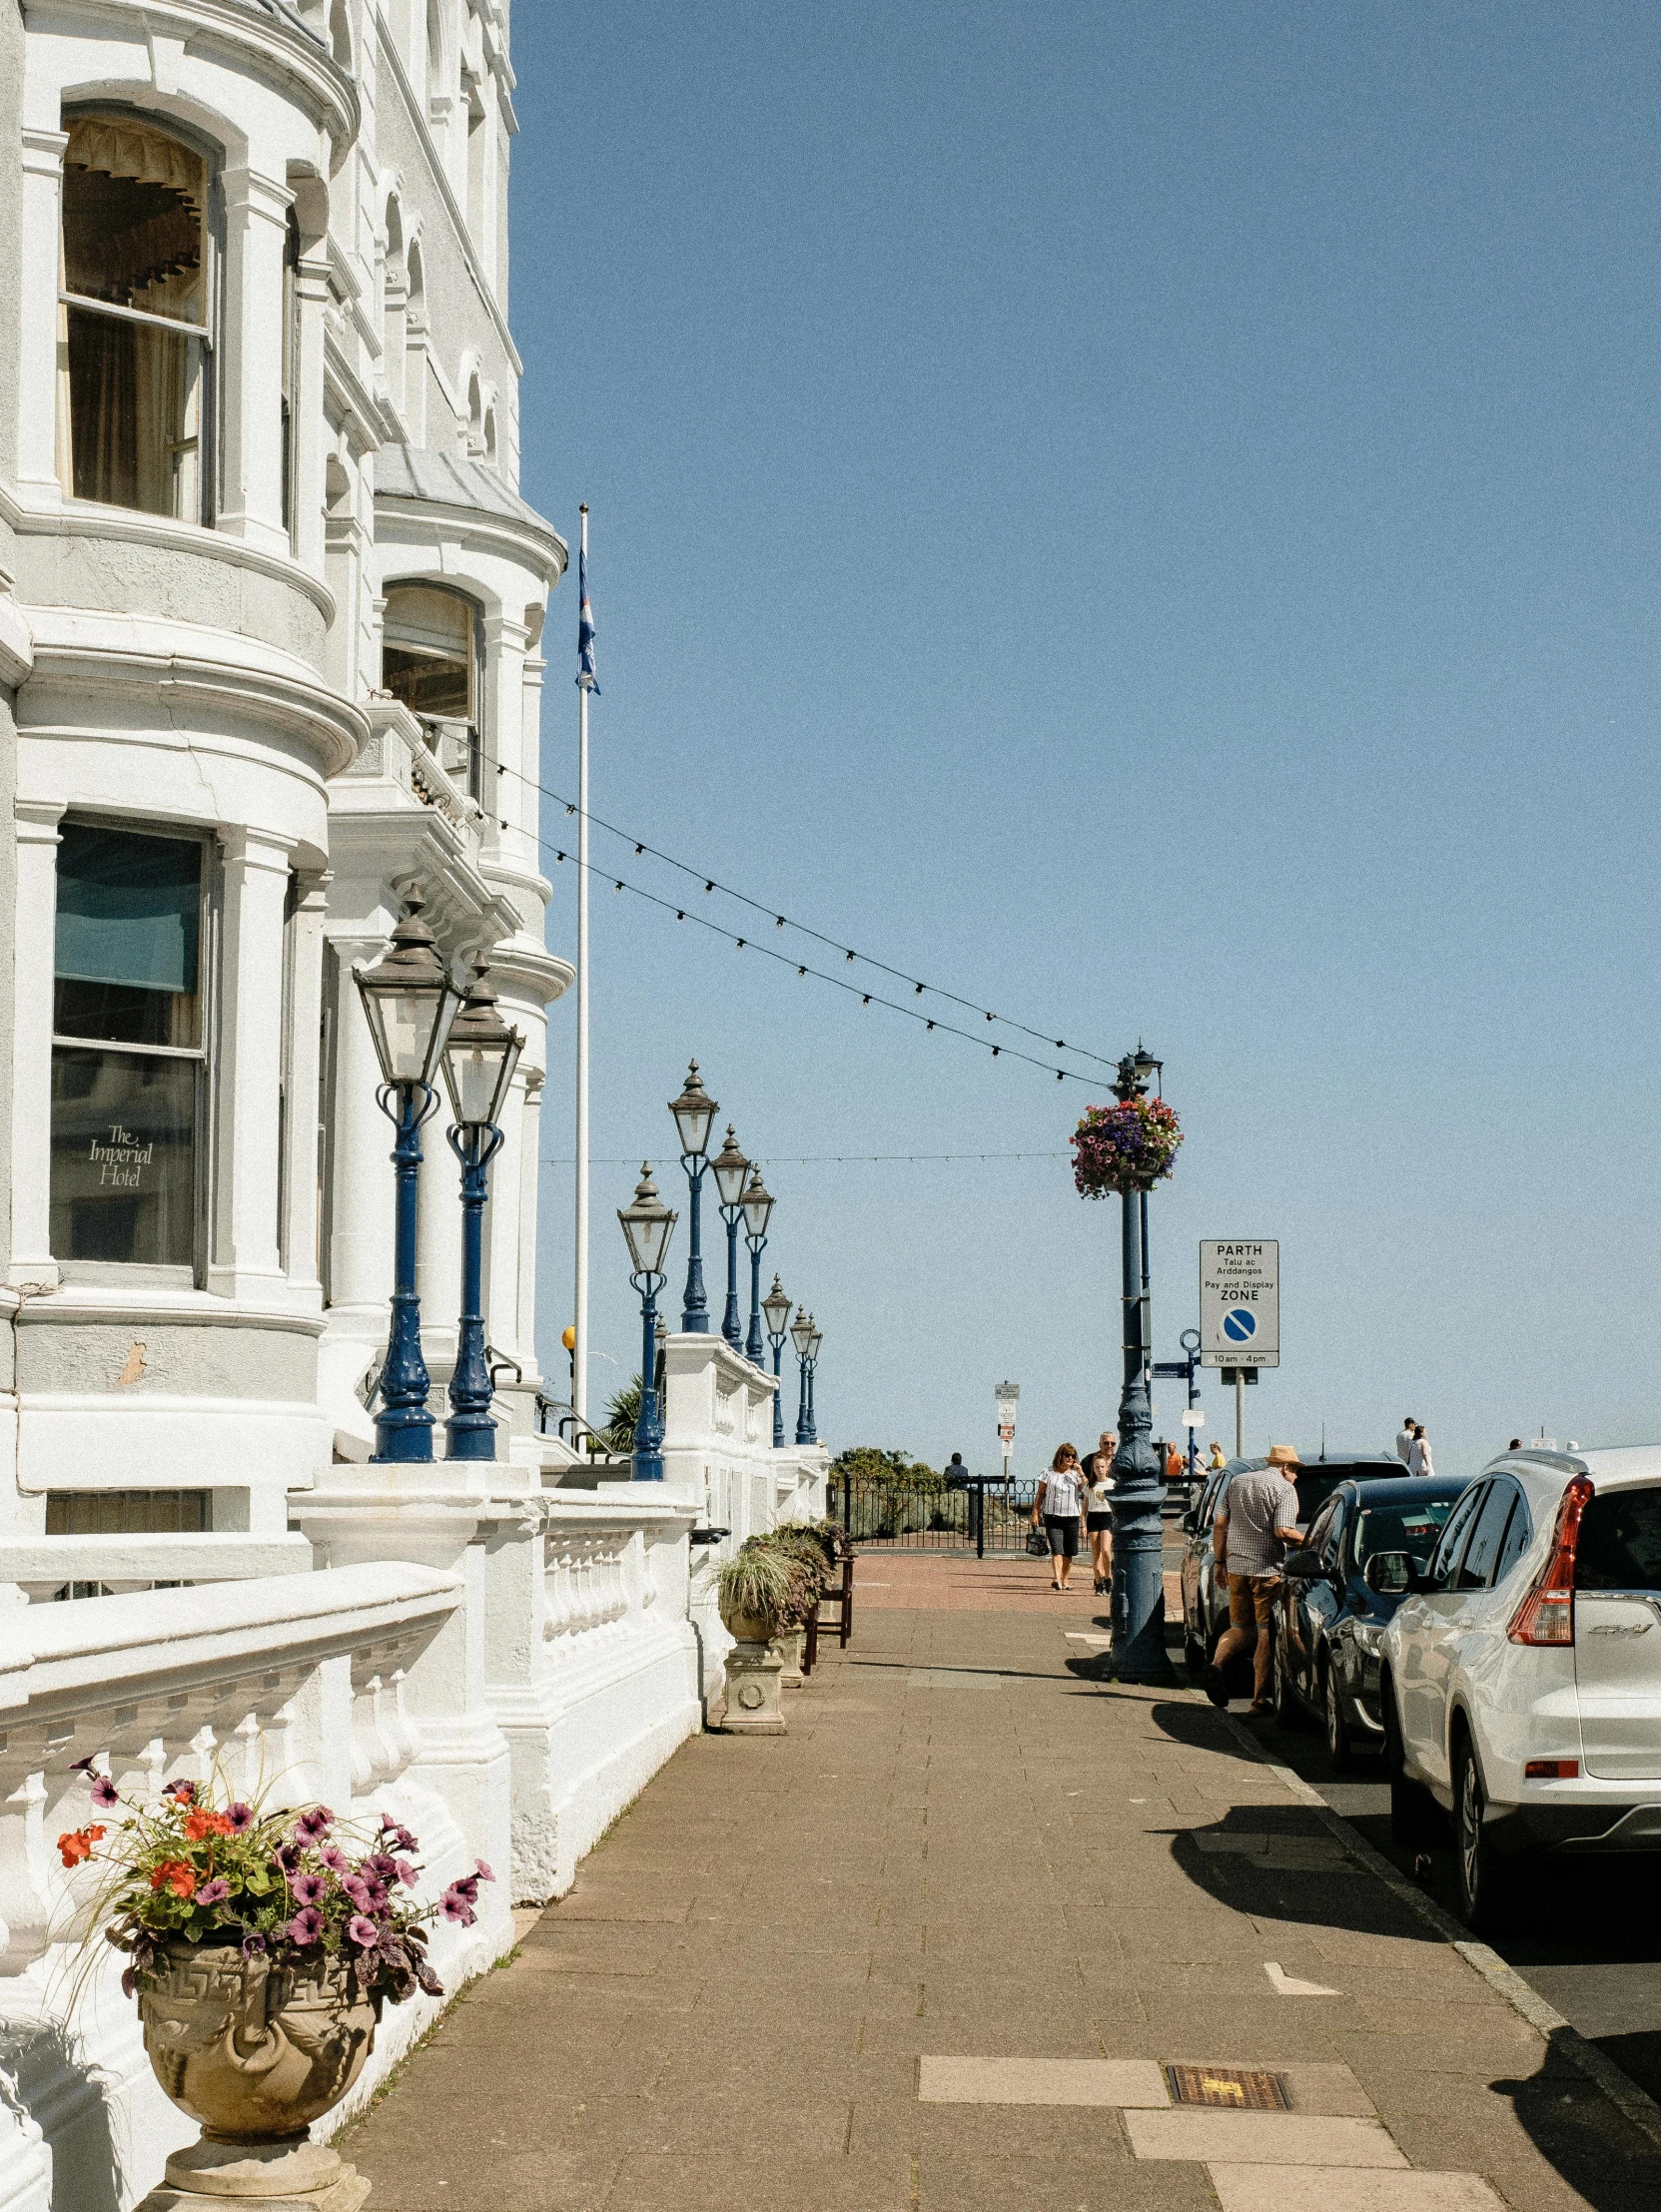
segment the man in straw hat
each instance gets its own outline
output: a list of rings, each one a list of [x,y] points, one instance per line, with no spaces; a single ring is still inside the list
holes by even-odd
[[[1299,1463],[1294,1448],[1274,1444],[1262,1470],[1240,1473],[1226,1486],[1214,1526],[1214,1553],[1227,1570],[1231,1621],[1202,1680],[1208,1696],[1218,1708],[1230,1703],[1223,1672],[1229,1661],[1254,1637],[1252,1715],[1269,1713],[1267,1693],[1272,1644],[1271,1625],[1282,1582],[1280,1563],[1284,1547],[1297,1541],[1295,1479]]]

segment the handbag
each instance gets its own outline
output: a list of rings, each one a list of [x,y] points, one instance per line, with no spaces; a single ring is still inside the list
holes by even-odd
[[[1048,1557],[1050,1549],[1046,1533],[1040,1528],[1031,1528],[1026,1539],[1026,1550],[1029,1555],[1038,1558]]]

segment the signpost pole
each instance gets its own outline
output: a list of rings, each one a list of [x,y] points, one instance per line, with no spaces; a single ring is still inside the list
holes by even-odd
[[[1235,1374],[1236,1432],[1236,1458],[1244,1458],[1244,1413],[1245,1383],[1244,1370],[1237,1368]]]

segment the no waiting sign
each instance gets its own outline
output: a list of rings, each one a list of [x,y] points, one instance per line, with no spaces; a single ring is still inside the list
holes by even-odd
[[[1200,1300],[1201,1364],[1210,1367],[1278,1367],[1278,1240],[1240,1239],[1202,1241],[1200,1248],[1201,1296]]]

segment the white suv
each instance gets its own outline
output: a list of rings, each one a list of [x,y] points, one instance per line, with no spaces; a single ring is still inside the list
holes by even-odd
[[[1585,1452],[1523,1451],[1498,1458],[1462,1495],[1422,1576],[1406,1553],[1374,1555],[1365,1572],[1374,1588],[1407,1592],[1383,1634],[1380,1683],[1393,1834],[1402,1843],[1431,1842],[1441,1826],[1437,1806],[1452,1816],[1461,1911],[1473,1928],[1493,1924],[1504,1912],[1509,1869],[1518,1851],[1545,1848],[1661,1851],[1661,1446]]]

